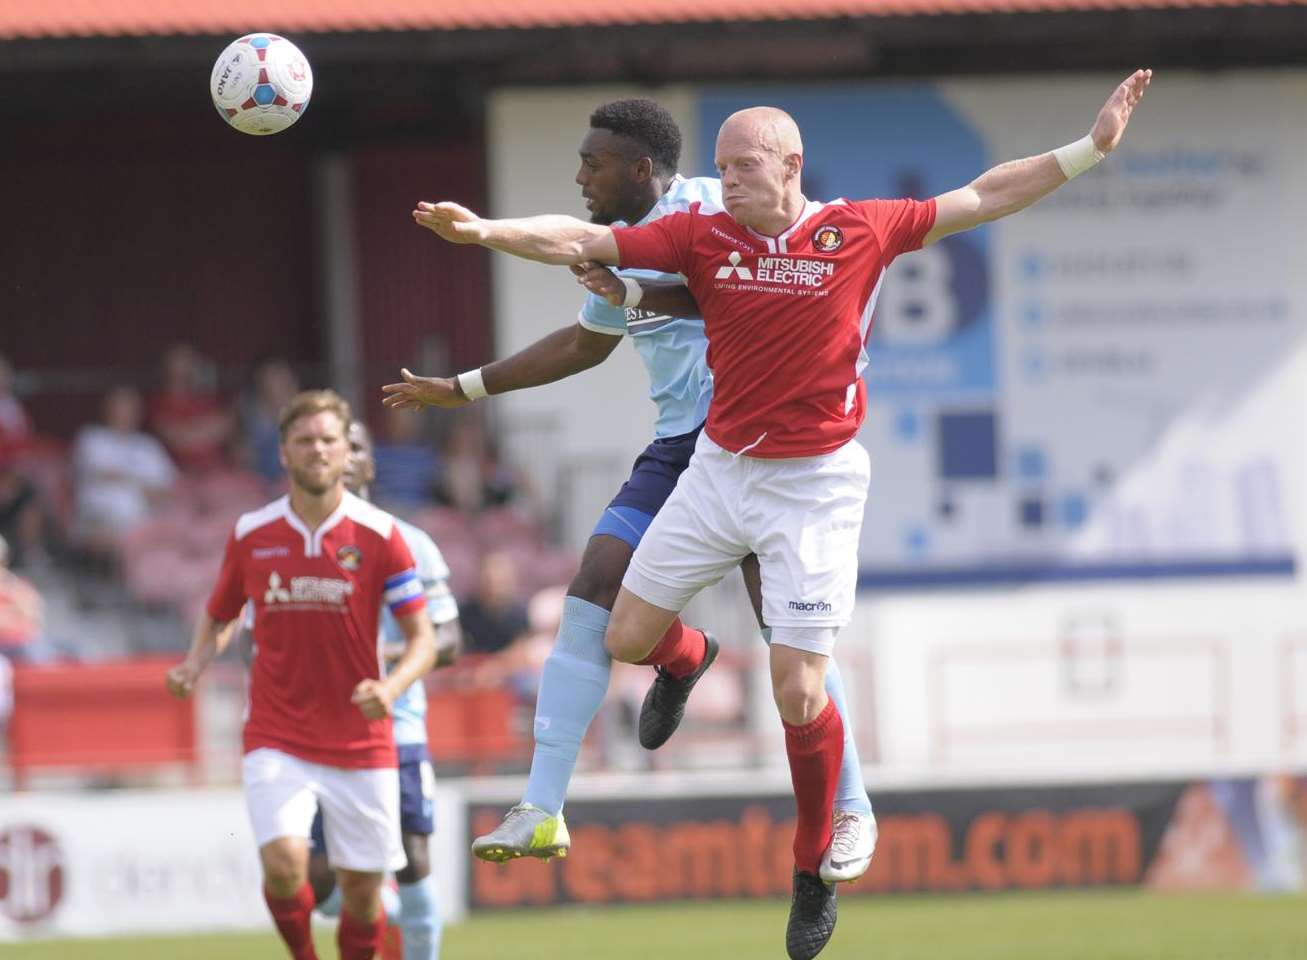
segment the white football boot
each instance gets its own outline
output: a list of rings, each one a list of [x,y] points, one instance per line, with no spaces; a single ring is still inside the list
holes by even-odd
[[[833,816],[832,841],[821,861],[819,871],[821,879],[829,883],[848,882],[855,880],[864,874],[869,866],[877,842],[877,827],[874,815],[866,815],[851,811],[836,811]]]

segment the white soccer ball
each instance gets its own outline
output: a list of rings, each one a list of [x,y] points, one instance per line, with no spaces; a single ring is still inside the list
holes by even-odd
[[[302,52],[290,41],[271,33],[254,33],[240,38],[230,44],[218,57],[211,74],[210,87],[212,99],[219,113],[231,126],[244,133],[262,135],[280,132],[296,122],[307,107],[313,87],[312,70]]]

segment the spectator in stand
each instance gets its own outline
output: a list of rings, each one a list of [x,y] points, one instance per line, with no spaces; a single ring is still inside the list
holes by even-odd
[[[212,379],[206,371],[207,364],[190,344],[176,344],[166,352],[163,359],[163,387],[150,400],[150,422],[155,433],[159,436],[178,467],[187,472],[208,470],[225,464],[229,444],[233,438],[233,419],[210,384]]]
[[[121,538],[146,519],[153,501],[169,490],[176,482],[176,469],[158,440],[142,431],[143,404],[139,392],[120,386],[104,397],[103,424],[85,427],[78,433],[73,450],[77,532],[82,543],[95,553],[113,553]]]
[[[282,359],[270,359],[261,364],[256,371],[253,390],[243,407],[242,416],[245,445],[249,464],[267,484],[279,484],[284,478],[284,470],[280,458],[279,416],[281,411],[300,390],[298,379],[289,365]]]
[[[0,353],[0,454],[25,447],[30,439],[32,431],[30,419],[22,405],[13,392],[13,369],[6,357]]]
[[[12,567],[23,568],[41,560],[45,557],[44,539],[46,515],[39,490],[30,478],[23,474],[18,463],[19,447],[0,443],[0,536],[10,543]]]
[[[434,448],[421,435],[423,421],[403,411],[387,409],[384,424],[385,442],[375,445],[375,454],[377,477],[373,488],[376,502],[384,506],[399,508],[422,506],[431,503],[440,471],[440,459]]]
[[[473,654],[499,654],[529,633],[529,624],[526,605],[519,600],[516,562],[510,553],[492,550],[484,555],[481,561],[476,591],[460,604],[465,653]]]
[[[35,658],[43,626],[43,607],[40,594],[32,584],[8,569],[8,547],[6,541],[0,536],[0,659],[12,662],[26,662]]]
[[[443,467],[437,494],[441,502],[467,513],[475,513],[485,508],[506,504],[515,497],[517,484],[511,469],[500,460],[497,450],[488,437],[481,419],[472,413],[454,419],[446,440]]]
[[[470,597],[459,602],[465,654],[482,656],[474,671],[475,682],[486,687],[510,687],[523,702],[533,702],[539,683],[539,674],[549,647],[533,642],[534,630],[527,603],[522,602],[516,560],[512,554],[503,550],[492,550],[482,557],[476,590]]]

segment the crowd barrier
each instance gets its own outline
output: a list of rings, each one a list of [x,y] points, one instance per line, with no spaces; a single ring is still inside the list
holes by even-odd
[[[36,772],[65,771],[86,775],[137,775],[168,767],[180,767],[193,782],[199,777],[196,711],[194,700],[179,700],[168,695],[162,678],[174,659],[147,658],[96,664],[59,664],[15,667],[13,674],[13,712],[8,725],[8,757],[16,787],[23,788]]]

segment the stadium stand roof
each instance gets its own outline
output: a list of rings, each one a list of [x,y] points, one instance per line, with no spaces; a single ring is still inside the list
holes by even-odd
[[[43,3],[0,3],[0,39],[112,36],[164,36],[182,34],[233,34],[259,29],[306,32],[435,31],[554,28],[733,21],[775,21],[997,13],[1050,13],[1054,12],[1307,5],[1307,0],[712,0],[663,0],[655,4],[634,4],[627,0],[355,0],[281,0],[271,8],[234,5],[224,0],[47,0]]]

